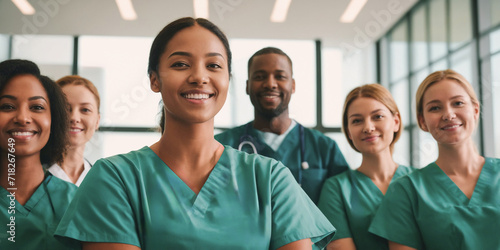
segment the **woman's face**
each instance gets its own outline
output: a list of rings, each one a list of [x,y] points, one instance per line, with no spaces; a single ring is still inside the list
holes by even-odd
[[[216,35],[199,25],[195,25],[179,31],[168,43],[164,52],[160,58],[158,72],[151,75],[151,87],[153,91],[161,93],[165,109],[166,120],[171,119],[189,123],[200,123],[212,120],[222,107],[226,99],[229,82],[228,62],[225,47]]]
[[[98,127],[100,117],[95,97],[89,89],[82,85],[69,84],[64,86],[62,89],[67,98],[69,106],[70,118],[69,141],[71,147],[75,147],[84,146],[91,139]]]
[[[16,157],[28,156],[38,154],[48,141],[50,135],[51,121],[51,114],[49,98],[43,86],[37,78],[31,75],[20,75],[11,79],[0,94],[0,143],[2,151],[7,151],[11,146],[7,143],[9,138],[13,138]]]
[[[394,137],[394,133],[398,131],[400,121],[398,116],[392,114],[386,106],[373,98],[361,97],[354,100],[347,109],[348,125],[348,134],[354,145],[361,153],[377,154],[385,150],[389,150]]]
[[[445,79],[430,86],[425,92],[423,96],[423,109],[422,116],[419,117],[419,121],[424,131],[430,132],[438,144],[456,144],[464,141],[470,139],[476,125],[477,120],[479,117],[479,105],[472,103],[469,95],[461,85],[453,80]]]

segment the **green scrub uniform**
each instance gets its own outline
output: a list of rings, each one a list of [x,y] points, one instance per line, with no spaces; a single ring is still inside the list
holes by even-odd
[[[95,164],[78,190],[74,199],[56,231],[56,235],[68,237],[79,241],[96,242],[111,242],[135,245],[145,249],[275,249],[289,243],[302,239],[311,238],[315,249],[325,247],[333,236],[335,229],[297,184],[287,168],[275,160],[242,152],[227,147],[197,196],[148,146],[140,150],[100,160]]]
[[[368,231],[394,242],[418,249],[500,249],[500,159],[486,158],[485,162],[474,190],[472,197],[468,199],[465,195],[445,173],[434,163],[430,164],[425,168],[415,171],[411,174],[400,178],[390,185],[385,197]]]
[[[281,161],[284,165],[288,167],[298,182],[301,171],[302,177],[302,181],[301,186],[315,204],[318,202],[322,185],[327,178],[340,173],[348,169],[348,165],[335,141],[316,130],[304,128],[304,159],[309,163],[309,169],[301,169],[301,161],[299,129],[298,124],[291,130],[281,144],[276,152],[262,140],[260,138],[257,130],[253,128],[253,122],[249,123],[229,130],[215,136],[219,142],[237,149],[243,136],[251,137],[256,147],[259,154]],[[251,148],[245,145],[242,150],[248,151]]]
[[[2,225],[2,230],[0,230],[0,249],[7,249],[11,250],[18,249],[22,250],[49,249],[79,249],[77,244],[69,245],[65,245],[55,239],[53,234],[59,222],[70,203],[71,200],[75,193],[77,188],[74,184],[66,182],[48,174],[41,185],[34,192],[24,206],[17,202],[11,192],[17,192],[14,190],[7,190],[0,187],[0,225]]]
[[[374,235],[368,232],[368,228],[384,196],[380,190],[369,177],[356,170],[349,170],[326,180],[322,190],[318,206],[323,213],[327,217],[337,230],[333,240],[345,238],[352,238],[357,249],[388,249],[388,245],[387,240]],[[399,177],[410,173],[414,169],[406,166],[399,166],[396,170],[392,179],[395,180]]]

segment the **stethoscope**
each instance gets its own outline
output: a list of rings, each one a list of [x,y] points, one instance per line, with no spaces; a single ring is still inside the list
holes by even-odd
[[[301,124],[297,123],[298,128],[299,132],[300,150],[300,155],[301,167],[298,168],[298,183],[302,186],[302,170],[306,170],[309,169],[309,165],[305,158],[305,145],[304,128]],[[253,123],[248,123],[245,127],[245,134],[240,137],[240,142],[238,148],[239,151],[242,151],[243,146],[247,145],[251,147],[253,153],[258,155],[258,149],[262,148],[254,137],[250,133],[250,129]]]

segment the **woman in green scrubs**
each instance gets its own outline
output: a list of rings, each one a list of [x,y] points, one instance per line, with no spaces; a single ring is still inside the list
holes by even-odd
[[[227,38],[214,24],[204,19],[182,18],[167,25],[154,40],[150,53],[149,68],[151,87],[154,92],[161,93],[164,106],[163,135],[157,143],[129,153],[100,160],[96,163],[83,182],[57,230],[56,235],[64,236],[63,240],[76,240],[82,242],[83,249],[300,249],[323,248],[330,241],[335,229],[300,188],[287,168],[277,161],[257,155],[250,155],[231,148],[225,148],[214,139],[214,117],[224,104],[229,86],[231,55]]]
[[[388,249],[387,241],[368,232],[368,228],[375,213],[391,181],[412,171],[411,168],[397,164],[392,157],[394,146],[401,134],[402,130],[401,117],[397,106],[389,91],[380,84],[367,84],[353,89],[347,96],[344,104],[343,115],[343,131],[351,147],[362,154],[362,164],[355,170],[350,170],[328,179],[323,186],[318,206],[336,228],[337,232],[332,242],[328,245],[328,249]]]
[[[437,142],[439,153],[437,160],[423,168],[399,179],[391,185],[369,229],[373,233],[389,240],[390,249],[499,249],[500,245],[500,195],[500,160],[482,157],[476,149],[472,135],[478,123],[480,111],[480,105],[472,87],[463,76],[452,70],[445,70],[432,73],[422,82],[417,91],[416,98],[418,124],[422,130],[430,133]]]
[[[68,126],[67,104],[61,89],[50,79],[41,75],[38,66],[32,62],[24,60],[8,60],[0,63],[0,218],[0,223],[2,227],[0,234],[0,249],[72,249],[71,245],[63,245],[54,238],[53,234],[76,190],[76,186],[52,176],[48,171],[44,171],[43,165],[47,166],[61,159],[66,146]]]

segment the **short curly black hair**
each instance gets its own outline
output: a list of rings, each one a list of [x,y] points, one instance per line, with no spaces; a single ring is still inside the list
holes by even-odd
[[[48,142],[41,150],[40,155],[41,164],[48,165],[61,161],[66,150],[68,142],[69,116],[67,106],[68,108],[67,100],[60,87],[52,80],[48,77],[40,74],[40,71],[37,65],[32,61],[17,59],[5,60],[7,61],[0,62],[0,94],[13,77],[24,75],[31,75],[36,77],[40,82],[47,93],[49,99],[51,115],[51,130]]]

